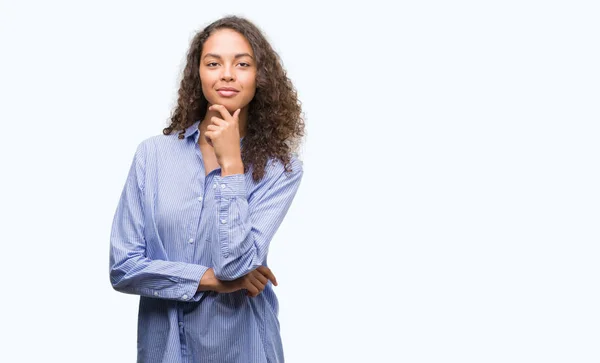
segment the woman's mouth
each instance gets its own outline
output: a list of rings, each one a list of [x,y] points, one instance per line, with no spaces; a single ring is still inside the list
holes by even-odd
[[[223,97],[232,97],[238,94],[238,91],[228,90],[218,90],[217,93]]]

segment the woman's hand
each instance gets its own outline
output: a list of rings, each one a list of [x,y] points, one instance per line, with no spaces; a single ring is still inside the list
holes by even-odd
[[[235,280],[229,281],[218,280],[214,275],[214,271],[211,267],[206,271],[201,280],[198,291],[207,291],[209,290],[221,293],[230,293],[246,288],[248,296],[255,297],[263,291],[269,280],[277,287],[277,281],[271,270],[265,266],[261,266],[245,275]]]
[[[243,289],[247,289],[247,295],[251,297],[256,297],[263,291],[269,280],[271,280],[274,285],[277,286],[277,282],[275,276],[269,268],[264,266],[260,266],[255,270],[235,280],[229,281],[220,281],[222,285],[222,290],[217,292],[232,292]]]
[[[240,136],[239,123],[239,115],[242,109],[238,109],[231,115],[224,105],[214,104],[209,107],[209,110],[219,112],[222,118],[214,116],[210,118],[211,124],[208,125],[204,135],[208,143],[213,147],[217,161],[222,168],[225,168],[236,164],[243,165],[241,161]]]

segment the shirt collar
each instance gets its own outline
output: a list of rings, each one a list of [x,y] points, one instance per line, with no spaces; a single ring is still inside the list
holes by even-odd
[[[198,127],[201,121],[202,120],[197,120],[190,126],[185,130],[184,138],[187,138],[195,134],[195,133],[199,133],[199,131]]]

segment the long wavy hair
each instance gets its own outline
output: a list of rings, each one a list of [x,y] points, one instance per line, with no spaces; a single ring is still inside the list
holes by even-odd
[[[235,16],[227,16],[212,23],[194,36],[187,54],[187,61],[179,88],[177,104],[170,118],[170,125],[162,130],[164,135],[171,135],[176,129],[180,131],[178,138],[183,140],[185,129],[205,116],[208,103],[202,92],[199,70],[199,63],[204,43],[213,32],[219,29],[227,28],[236,31],[244,36],[251,45],[257,66],[256,92],[248,107],[247,131],[242,141],[241,153],[245,173],[251,166],[254,182],[263,178],[267,162],[272,158],[282,162],[287,172],[291,171],[291,158],[293,153],[297,151],[304,133],[305,124],[300,102],[297,96],[297,92],[283,67],[279,56],[273,49],[259,28],[246,19]]]

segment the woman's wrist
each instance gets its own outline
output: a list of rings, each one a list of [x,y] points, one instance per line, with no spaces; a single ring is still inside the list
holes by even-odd
[[[220,281],[216,278],[214,274],[214,270],[212,268],[208,268],[201,278],[197,291],[217,291],[218,287],[219,287]]]

